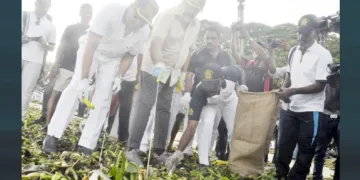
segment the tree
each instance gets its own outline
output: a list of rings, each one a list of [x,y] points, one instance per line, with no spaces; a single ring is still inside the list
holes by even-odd
[[[297,25],[289,23],[281,24],[272,27],[265,24],[252,22],[250,23],[244,24],[255,41],[259,41],[266,44],[269,39],[277,40],[284,40],[288,42],[291,48],[292,47],[298,44],[297,35]],[[224,26],[217,22],[206,20],[201,20],[201,28],[197,42],[197,50],[204,47],[204,35],[206,27],[210,25],[214,25],[218,27],[221,33],[221,37],[220,39],[222,48],[230,54],[230,46],[231,32],[230,27]],[[340,58],[340,41],[338,36],[334,35],[329,35],[326,40],[326,47],[331,53],[333,57],[335,62],[339,62]],[[277,67],[282,67],[287,65],[287,58],[289,52],[285,52],[280,48],[274,49],[275,61]],[[245,45],[244,54],[245,57],[251,59],[253,54],[250,46],[247,44]]]

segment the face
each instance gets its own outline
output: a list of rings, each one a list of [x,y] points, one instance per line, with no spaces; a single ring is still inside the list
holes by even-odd
[[[221,45],[220,44],[220,43],[218,35],[215,31],[206,31],[204,38],[205,46],[205,47],[209,49],[213,49]]]
[[[36,0],[35,4],[35,8],[38,15],[43,16],[47,14],[50,8],[51,4],[51,0]]]
[[[131,5],[128,9],[126,17],[127,26],[131,28],[132,29],[138,29],[142,27],[147,23],[142,16],[145,16],[145,13],[146,14],[155,14],[152,12],[145,12],[141,13],[142,15],[141,17],[137,11],[137,8],[134,4],[132,7]],[[149,15],[147,15],[146,15],[145,19],[146,18],[151,22],[154,15],[150,15],[150,18],[148,17]]]
[[[91,19],[93,14],[93,10],[91,6],[85,6],[87,7],[83,7],[80,12],[80,16],[82,20],[83,21],[89,23]]]
[[[311,43],[316,39],[316,31],[314,30],[312,31],[308,34],[305,34],[298,32],[298,34],[297,34],[300,45],[300,46]]]

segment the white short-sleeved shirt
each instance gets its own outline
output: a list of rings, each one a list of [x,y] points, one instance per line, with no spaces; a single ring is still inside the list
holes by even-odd
[[[184,6],[177,6],[166,10],[158,15],[154,22],[153,27],[151,34],[150,41],[154,38],[160,38],[165,39],[163,44],[162,53],[166,71],[160,82],[165,83],[171,77],[170,86],[175,85],[181,73],[181,69],[183,65],[184,65],[189,54],[190,49],[193,48],[196,43],[199,34],[200,28],[200,21],[195,19],[190,23],[188,27],[184,29],[179,18],[182,14],[184,10]],[[154,62],[151,57],[150,50],[151,43],[148,43],[145,48],[141,70],[151,74],[154,64]]]
[[[46,42],[55,44],[56,40],[56,29],[53,23],[49,21],[46,17],[43,17],[39,19],[39,24],[37,25],[38,18],[37,17],[35,13],[36,12],[29,12],[28,15],[28,21],[26,25],[24,25],[24,21],[22,18],[22,27],[27,26],[26,30],[23,34],[29,37],[43,37]],[[43,60],[45,52],[40,43],[35,41],[31,41],[27,43],[22,45],[22,59],[28,61],[36,63],[43,64]]]
[[[90,27],[89,31],[98,35],[102,36],[102,38],[95,53],[94,57],[100,64],[108,62],[114,60],[120,60],[128,52],[135,56],[141,51],[144,44],[147,40],[150,33],[150,29],[148,25],[145,25],[137,31],[129,34],[125,36],[125,25],[123,22],[123,16],[127,8],[128,7],[118,3],[111,3],[103,8],[94,18]]]
[[[327,64],[333,63],[332,58],[330,52],[319,44],[315,42],[312,46],[309,47],[303,55],[298,46],[295,52],[291,61],[291,65],[288,69],[288,72],[290,72],[291,84],[291,88],[299,88],[308,86],[317,82],[315,81],[326,81],[326,78],[329,74],[327,70]],[[291,96],[291,101],[289,107],[291,111],[298,112],[323,112],[324,108],[325,95],[325,91],[321,91],[323,92],[312,94],[299,94]]]

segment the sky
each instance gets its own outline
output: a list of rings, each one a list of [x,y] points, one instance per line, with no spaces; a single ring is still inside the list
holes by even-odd
[[[331,15],[340,10],[340,0],[245,0],[244,17],[245,23],[250,22],[257,22],[266,24],[272,26],[284,23],[292,23],[296,24],[303,14],[314,14],[320,17]],[[79,9],[81,4],[86,3],[92,4],[94,8],[94,16],[100,8],[108,3],[117,2],[124,4],[129,4],[134,0],[52,0],[52,6],[49,12],[57,29],[57,41],[59,41],[64,30],[69,25],[79,21]],[[205,7],[198,17],[200,19],[207,19],[212,21],[216,21],[223,25],[228,26],[237,20],[237,0],[208,0]],[[160,12],[168,8],[175,6],[183,0],[157,0],[160,8]],[[22,10],[27,11],[32,11],[34,8],[34,4],[35,0],[22,0]],[[54,52],[50,52],[48,55],[48,61],[54,61]]]

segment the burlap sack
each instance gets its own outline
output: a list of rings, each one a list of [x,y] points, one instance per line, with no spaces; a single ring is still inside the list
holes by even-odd
[[[231,148],[229,159],[229,168],[232,172],[240,174],[241,176],[256,175],[262,174],[264,171],[264,156],[269,146],[276,123],[276,118],[278,99],[275,92],[258,93],[244,92],[239,92],[239,98],[235,122],[234,131],[232,139]]]

